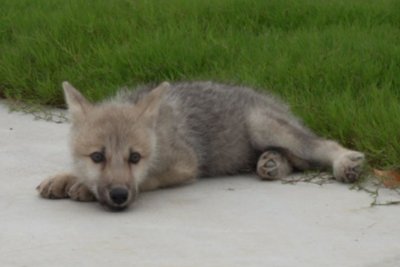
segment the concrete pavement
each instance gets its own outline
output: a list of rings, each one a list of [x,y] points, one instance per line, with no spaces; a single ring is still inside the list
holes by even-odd
[[[253,176],[225,177],[200,180],[194,184],[142,194],[137,202],[127,211],[118,213],[108,212],[95,203],[80,203],[68,200],[46,200],[38,197],[35,188],[41,180],[60,171],[68,170],[70,160],[67,146],[68,124],[37,120],[32,115],[15,112],[9,113],[5,102],[0,102],[0,180],[1,184],[0,203],[0,266],[134,266],[181,267],[265,266],[278,267],[301,266],[390,267],[400,266],[400,205],[370,207],[372,199],[370,195],[362,191],[349,190],[349,186],[333,182],[322,185],[300,182],[292,185],[279,182],[262,182]],[[390,199],[398,196],[389,190],[382,190],[381,197]]]

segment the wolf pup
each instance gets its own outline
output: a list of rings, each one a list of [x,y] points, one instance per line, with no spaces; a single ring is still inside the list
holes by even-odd
[[[157,86],[142,87],[134,91],[122,90],[113,98],[105,102],[97,104],[89,103],[75,88],[65,81],[63,87],[72,124],[71,131],[71,147],[74,166],[73,172],[57,175],[43,181],[37,188],[42,197],[51,199],[68,198],[80,201],[89,201],[96,200],[112,210],[121,210],[129,206],[137,197],[139,192],[191,182],[199,177],[229,175],[255,170],[262,180],[275,180],[287,176],[294,170],[306,170],[311,168],[332,169],[334,177],[341,182],[354,182],[359,177],[364,159],[364,154],[347,149],[335,142],[317,136],[292,115],[288,107],[273,96],[259,93],[249,88],[208,82],[186,82],[170,84],[165,82]]]

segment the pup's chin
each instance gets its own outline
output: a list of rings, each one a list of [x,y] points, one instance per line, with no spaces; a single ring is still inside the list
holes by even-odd
[[[102,206],[104,208],[109,211],[116,212],[124,211],[125,210],[129,207],[131,203],[127,203],[122,205],[116,205],[112,203],[108,203],[107,201],[100,201],[100,203]]]

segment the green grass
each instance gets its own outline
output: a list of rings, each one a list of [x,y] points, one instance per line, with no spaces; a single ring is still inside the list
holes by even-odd
[[[309,126],[321,135],[339,140],[343,144],[366,152],[371,164],[376,167],[400,167],[400,0],[175,0],[68,0],[0,0],[0,95],[30,103],[58,105],[63,103],[60,82],[68,79],[94,101],[109,95],[121,86],[150,82],[203,79],[244,84],[273,91],[291,104],[296,114],[302,117]]]

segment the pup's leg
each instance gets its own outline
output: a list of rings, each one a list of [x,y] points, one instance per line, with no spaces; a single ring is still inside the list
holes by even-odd
[[[67,173],[63,173],[49,178],[45,180],[36,188],[38,191],[41,197],[51,199],[70,198],[74,200],[81,201],[94,201],[95,199],[94,195],[91,192],[85,185],[79,182],[77,177]]]
[[[181,169],[175,165],[167,171],[154,177],[150,177],[144,181],[139,185],[139,190],[143,192],[144,191],[149,191],[154,190],[160,188],[168,187],[188,183],[194,181],[196,178],[196,172],[185,169]]]
[[[258,108],[250,111],[247,123],[252,144],[258,150],[264,151],[271,147],[278,147],[288,152],[292,159],[297,159],[290,161],[294,167],[304,170],[311,166],[321,168],[332,168],[334,177],[338,180],[344,182],[354,182],[359,177],[364,159],[364,154],[357,151],[353,151],[345,148],[335,142],[330,140],[326,140],[316,136],[309,130],[303,126],[294,119],[278,114],[271,113],[262,108]]]
[[[196,180],[198,173],[198,164],[197,159],[193,150],[184,144],[180,143],[174,145],[173,153],[168,153],[169,155],[167,164],[164,163],[164,168],[154,171],[152,175],[142,182],[139,186],[139,191],[147,191],[154,190],[158,188],[169,187],[192,182]]]
[[[280,179],[289,175],[292,171],[292,167],[287,158],[281,153],[277,151],[273,150],[268,150],[262,154],[259,158],[257,164],[257,174],[264,180],[273,180]]]

